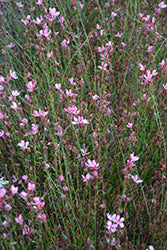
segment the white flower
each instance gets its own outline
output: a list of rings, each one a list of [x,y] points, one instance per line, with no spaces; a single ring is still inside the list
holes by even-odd
[[[26,141],[21,140],[21,142],[17,144],[19,146],[24,150],[28,148],[29,142],[28,141],[24,142]]]
[[[4,177],[1,177],[0,180],[0,189],[4,187],[2,186],[9,183],[9,181],[5,181],[4,180],[3,181]]]
[[[16,97],[17,96],[21,93],[16,90],[14,90],[13,92],[12,90],[12,95]]]

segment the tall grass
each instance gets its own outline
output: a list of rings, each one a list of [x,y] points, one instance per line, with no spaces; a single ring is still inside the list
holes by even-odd
[[[167,248],[166,233],[166,162],[167,158],[166,139],[166,123],[167,61],[166,14],[167,6],[165,2],[132,0],[128,1],[86,1],[68,0],[58,1],[44,0],[19,2],[3,0],[0,4],[1,8],[0,15],[1,20],[0,41],[1,45],[0,70],[0,183],[1,237],[1,249],[158,249]]]

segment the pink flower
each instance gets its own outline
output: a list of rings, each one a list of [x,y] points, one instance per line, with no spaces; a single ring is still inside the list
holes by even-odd
[[[63,186],[63,190],[66,191],[68,191],[68,187],[67,186]]]
[[[83,182],[87,182],[88,180],[92,178],[92,176],[88,173],[85,178],[84,174],[83,176],[82,174]]]
[[[12,102],[11,108],[13,109],[17,109],[18,107],[17,103],[16,102]]]
[[[33,92],[35,90],[35,86],[37,83],[33,81],[29,81],[27,84],[27,91],[29,92]]]
[[[71,90],[71,89],[67,90],[66,91],[66,95],[72,98],[72,97],[76,97],[77,95],[78,94],[73,94]]]
[[[107,72],[108,70],[107,69],[108,63],[106,63],[102,62],[100,67],[99,65],[98,68],[103,70]]]
[[[93,171],[93,175],[94,177],[98,177],[98,173],[95,169],[95,171]]]
[[[50,6],[49,11],[49,12],[51,16],[51,18],[49,17],[48,19],[51,21],[55,20],[58,15],[59,17],[60,12],[56,11],[56,9],[55,8],[51,8]]]
[[[31,192],[35,189],[35,184],[31,182],[29,182],[28,185],[28,191]]]
[[[129,176],[131,177],[136,184],[141,183],[144,181],[137,178],[139,177],[136,175],[134,176],[130,174]]]
[[[13,183],[15,183],[19,180],[14,176],[16,175],[13,175],[13,181],[12,179]]]
[[[5,204],[5,209],[8,211],[10,211],[12,208],[10,204]]]
[[[61,183],[64,179],[64,176],[62,175],[61,176],[60,174],[59,179]]]
[[[20,194],[21,197],[26,201],[27,201],[27,196],[28,194],[24,191],[23,190]]]
[[[0,82],[5,82],[5,81],[4,77],[0,75]]]
[[[6,189],[2,188],[0,190],[0,199],[4,197],[6,193]]]
[[[28,176],[27,175],[23,175],[22,178],[25,182],[26,181],[28,180]]]
[[[147,75],[144,74],[145,79],[150,82],[152,81],[152,75],[150,70],[148,70],[146,71]]]
[[[17,79],[19,77],[16,76],[16,72],[15,72],[11,70],[10,71],[10,78]]]
[[[113,224],[112,221],[108,220],[110,221],[107,221],[106,229],[107,228],[108,229],[107,234],[111,234],[117,231],[117,224]]]
[[[0,119],[3,119],[3,115],[0,111]]]
[[[82,155],[84,157],[90,154],[90,152],[87,152],[87,149],[81,149]]]
[[[23,235],[27,235],[34,234],[34,229],[33,228],[29,228],[29,226],[25,224],[24,227],[23,232],[22,230]]]
[[[74,117],[74,121],[72,121],[72,124],[75,124],[73,125],[78,124],[89,124],[89,121],[85,119],[81,116],[76,117],[78,118]]]
[[[80,113],[80,109],[79,111],[78,108],[74,105],[71,106],[71,105],[67,108],[69,109],[64,108],[64,111],[68,112],[73,115],[76,115]]]
[[[100,204],[100,208],[104,209],[105,208],[105,204]]]
[[[34,209],[39,210],[43,209],[41,208],[44,207],[45,203],[46,202],[42,202],[40,197],[35,197],[33,198],[34,202],[32,202],[32,204],[34,208]]]
[[[110,246],[115,246],[117,244],[116,239],[114,236],[110,241],[110,239],[106,237],[106,241],[112,245]]]
[[[20,146],[23,150],[28,149],[29,142],[27,140],[26,142],[22,140],[21,141],[21,142],[16,145]]]
[[[140,159],[138,158],[140,157],[134,156],[134,153],[133,153],[131,154],[130,155],[131,161],[134,162]]]
[[[113,18],[118,15],[114,12],[112,12],[111,15],[112,19]]]
[[[127,126],[127,128],[131,128],[132,130],[133,124],[134,123],[128,123]]]
[[[130,197],[125,196],[127,195],[122,195],[122,199],[126,201],[127,202],[131,201],[130,200]]]
[[[47,112],[42,111],[39,107],[39,111],[34,110],[34,113],[32,115],[36,117],[43,116],[44,117],[49,113]]]
[[[46,214],[44,213],[42,214],[40,214],[36,217],[38,218],[45,222],[46,223],[47,223],[46,216]]]
[[[115,223],[121,227],[122,229],[124,226],[123,220],[124,222],[124,217],[121,218],[120,215],[113,214],[112,217],[108,212],[107,216],[109,220]]]
[[[151,244],[149,247],[150,248],[145,249],[148,250],[154,250],[154,248]]]
[[[33,100],[29,97],[30,96],[26,94],[25,97],[28,101],[32,101]]]
[[[37,34],[37,37],[39,37],[43,36],[49,40],[50,40],[49,37],[50,33],[51,35],[51,30],[48,30],[48,28],[47,24],[44,24],[43,30],[41,30],[40,29],[39,34]]]
[[[47,169],[50,168],[50,164],[46,163],[44,164]]]
[[[25,6],[24,5],[22,2],[17,2],[16,5],[21,8]]]
[[[158,8],[166,8],[167,6],[164,2],[163,0],[158,6],[160,7]],[[151,249],[150,248],[150,250],[151,250]]]
[[[56,129],[58,133],[56,133],[60,136],[62,136],[63,132],[63,130],[61,126],[57,123],[54,125],[56,125]]]
[[[42,5],[42,1],[44,0],[37,0],[39,1],[35,3],[38,5]]]
[[[139,13],[139,17],[141,18],[145,15],[143,13]]]
[[[61,23],[63,29],[64,31],[64,17],[62,15],[59,19],[60,24]],[[57,31],[57,33],[58,33],[58,32]]]
[[[138,64],[140,68],[140,71],[144,71],[145,70],[145,66],[144,66],[140,63]]]
[[[2,222],[2,225],[6,227],[8,226],[8,220],[7,222],[6,220]]]
[[[151,82],[152,81],[152,77],[157,75],[158,73],[155,69],[154,71],[153,69],[152,74],[150,70],[148,70],[146,71],[147,75],[144,74],[144,78],[145,78],[147,82]]]
[[[4,90],[4,86],[0,85],[0,92]],[[0,78],[1,78],[1,77],[0,76]],[[1,81],[0,80],[0,82],[1,82]]]
[[[31,73],[29,71],[27,74],[28,79],[29,78],[31,77]]]
[[[35,24],[39,25],[43,20],[42,16],[39,17],[41,18],[37,17],[36,20],[32,20]]]
[[[21,225],[23,224],[23,220],[22,215],[21,213],[18,218],[15,218],[15,221]]]
[[[38,133],[38,129],[39,125],[35,124],[32,124],[32,133],[30,133],[34,135]]]
[[[84,3],[83,5],[80,1],[79,4],[79,5],[81,11],[84,6]]]
[[[148,16],[142,18],[143,21],[148,21],[150,19],[150,15],[146,15]]]
[[[61,84],[59,83],[60,84],[55,84],[55,88],[59,90],[60,92],[61,88]]]
[[[100,167],[97,166],[99,166],[98,162],[97,164],[95,160],[91,161],[89,158],[87,161],[87,163],[85,163],[86,166],[94,170],[96,170]]]
[[[161,62],[162,63],[158,63],[161,65],[161,69],[163,66],[164,68],[165,62],[164,58]]]
[[[61,194],[61,198],[64,199],[66,198],[66,195],[65,194]]]
[[[0,130],[0,137],[3,137],[5,134],[3,130]]]
[[[155,76],[159,73],[155,70],[152,71],[152,76]]]
[[[72,77],[68,79],[71,85],[76,85],[76,82],[74,82],[74,78]]]
[[[26,26],[27,25],[29,21],[27,19],[25,20],[21,19],[21,22]]]
[[[155,17],[152,17],[152,24],[154,24],[156,20]]]
[[[49,52],[48,51],[47,56],[48,58],[52,58],[53,56],[53,51]]]
[[[116,32],[118,33],[114,36],[120,38],[121,38],[123,34],[123,33]]]
[[[13,184],[11,187],[11,191],[12,195],[15,195],[18,191],[18,187],[15,187]]]
[[[68,39],[64,39],[61,43],[62,47],[67,48],[65,49],[69,48],[67,46],[70,42],[69,37]]]
[[[153,48],[153,46],[149,46],[147,49],[148,53],[152,52]]]
[[[164,91],[165,89],[167,92],[167,82],[165,85],[163,84]]]
[[[15,97],[19,95],[21,93],[16,90],[14,91],[12,91],[12,95]]]
[[[94,95],[93,97],[92,95],[93,100],[95,101],[99,99],[100,97],[98,95]]]

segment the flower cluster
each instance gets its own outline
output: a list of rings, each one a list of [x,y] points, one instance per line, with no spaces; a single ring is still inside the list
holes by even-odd
[[[113,233],[120,232],[121,232],[124,227],[124,223],[123,223],[125,219],[123,218],[125,217],[120,217],[120,215],[115,215],[117,214],[110,215],[108,212],[107,215],[108,220],[105,227],[107,228],[106,234],[107,233],[109,236],[110,234],[112,238],[110,238],[106,237],[107,242],[112,246],[115,246],[117,243],[115,236],[114,238],[113,235],[117,236]]]
[[[119,230],[123,228],[124,228],[124,222],[123,224],[124,218],[123,216],[121,219],[120,215],[115,215],[117,214],[110,215],[108,212],[107,217],[108,219],[106,227],[108,231],[107,230],[107,234],[111,234],[114,233]]]

